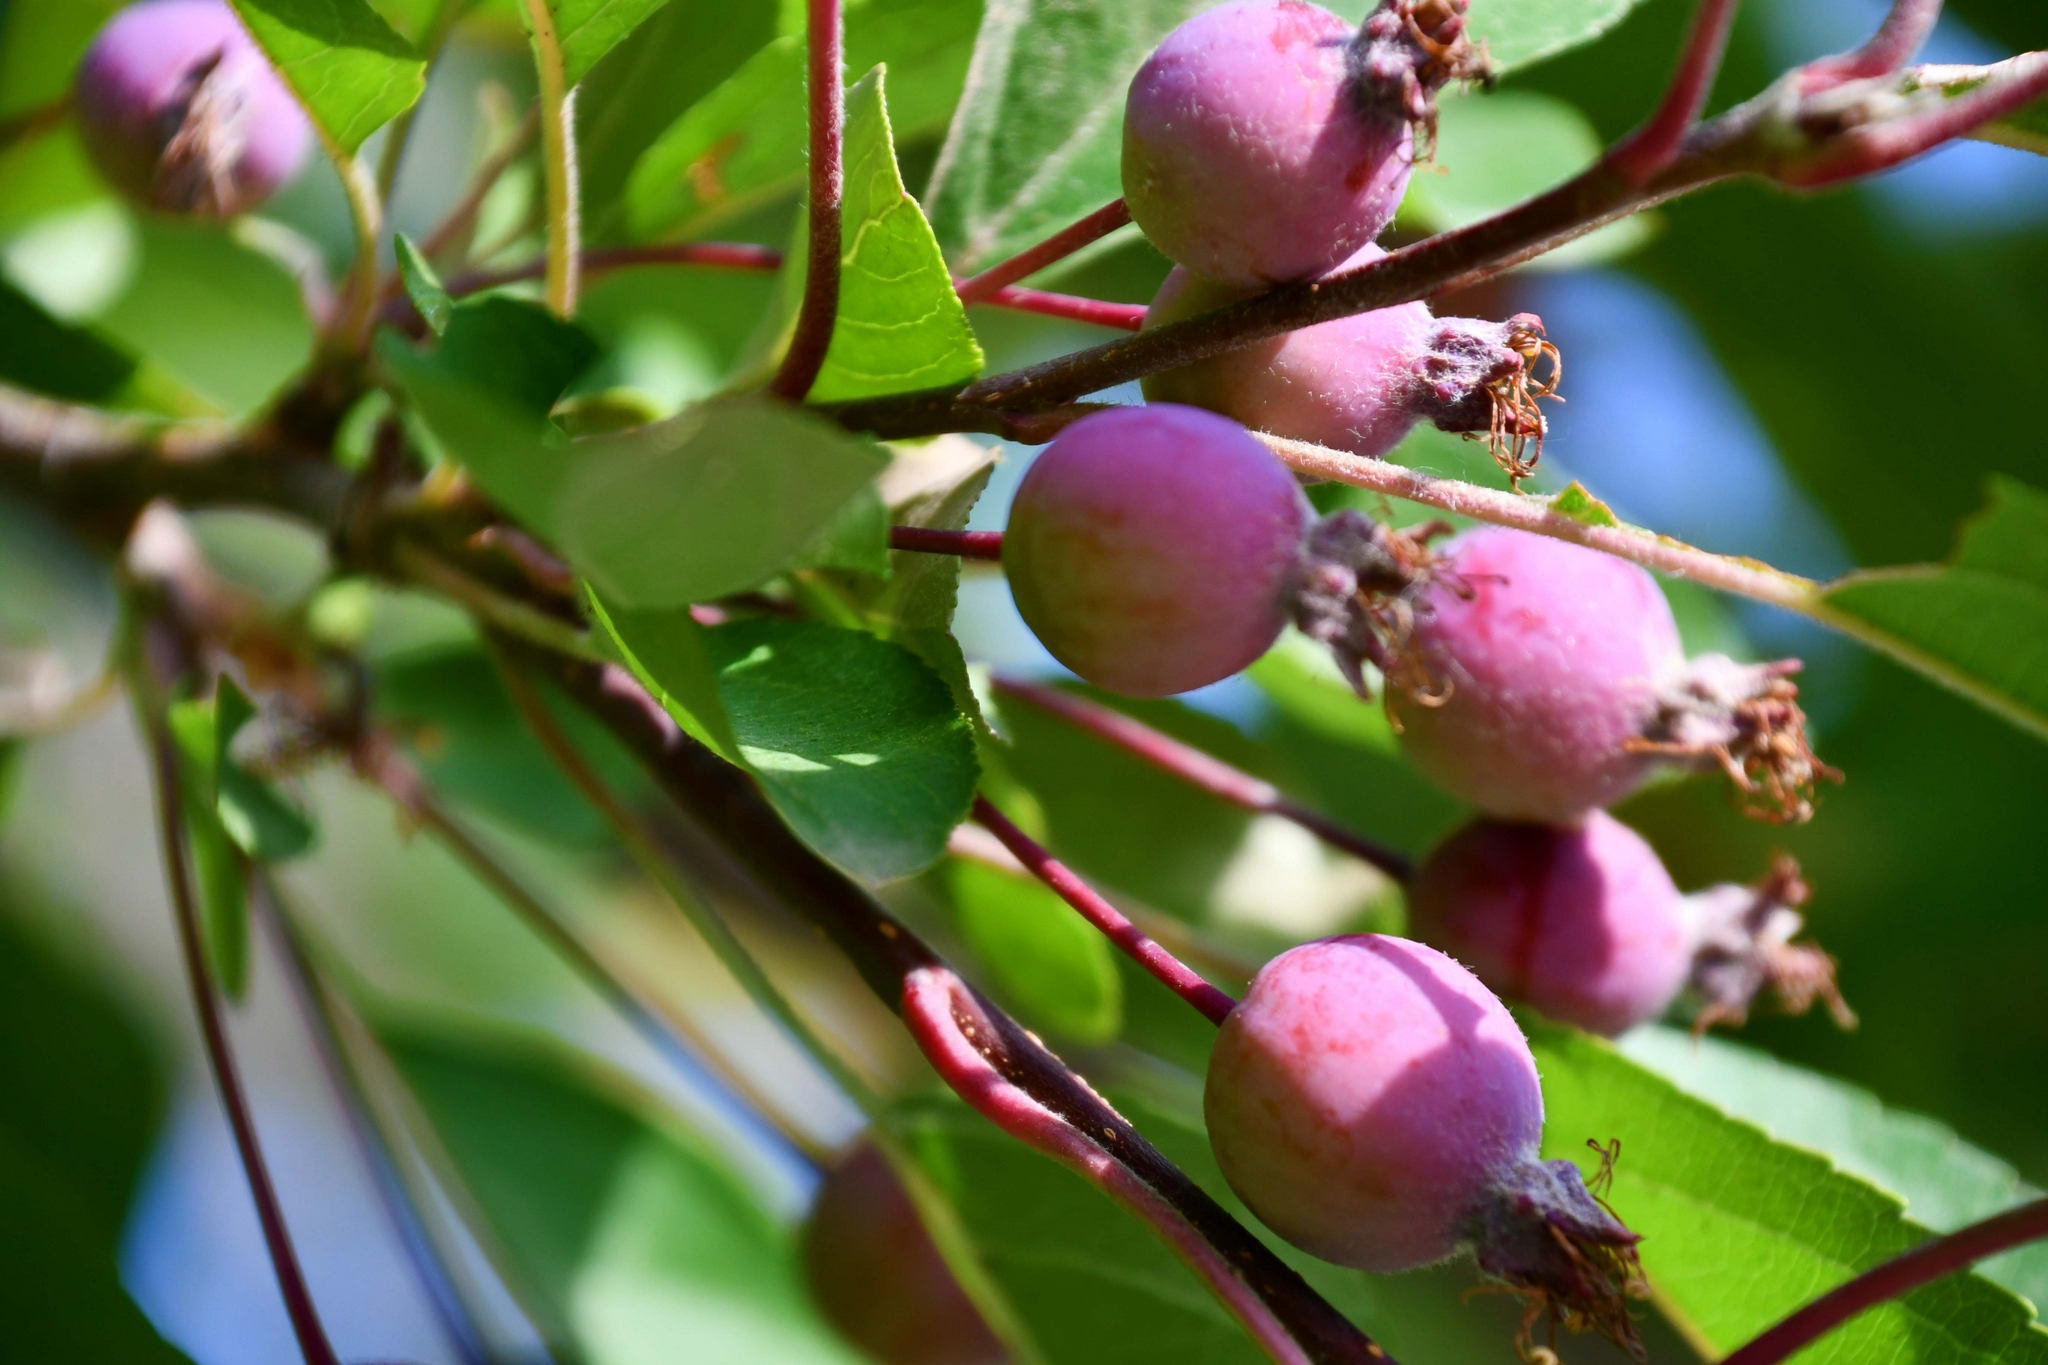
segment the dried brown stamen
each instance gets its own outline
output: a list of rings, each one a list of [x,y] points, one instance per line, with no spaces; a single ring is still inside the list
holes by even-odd
[[[1485,387],[1493,409],[1487,442],[1491,453],[1518,492],[1520,481],[1533,475],[1541,456],[1547,423],[1537,406],[1538,399],[1564,401],[1558,392],[1563,371],[1560,350],[1546,338],[1542,324],[1531,314],[1519,314],[1510,319],[1506,344],[1524,363],[1495,377]],[[1539,381],[1534,371],[1539,360],[1548,362],[1547,375]]]

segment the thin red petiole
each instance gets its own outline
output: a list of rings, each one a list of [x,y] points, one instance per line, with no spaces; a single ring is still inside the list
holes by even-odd
[[[1008,285],[977,303],[1062,318],[1136,333],[1141,329],[1148,309],[1143,305],[1117,303]]]
[[[1615,145],[1602,160],[1631,186],[1644,186],[1677,157],[1683,138],[1703,110],[1722,59],[1739,0],[1701,0],[1673,78],[1660,105],[1646,122]]]
[[[1911,58],[1934,28],[1942,9],[1942,0],[1896,0],[1877,31],[1860,49],[1816,60],[1801,70],[1801,92],[1811,94],[1848,81],[1885,75],[1899,69]]]
[[[989,829],[1020,862],[1145,970],[1219,1026],[1235,1006],[1236,1000],[1198,975],[1139,929],[1075,874],[994,807],[985,797],[977,795],[972,813],[975,820]]]
[[[182,955],[207,1054],[232,1131],[287,1313],[306,1365],[341,1365],[322,1325],[289,1232],[260,1144],[252,1114],[237,1068],[206,957],[194,893],[185,857],[186,830],[183,820],[175,744],[162,718],[138,697],[138,709],[143,711],[156,781],[160,836]]]
[[[2048,1236],[2048,1198],[2042,1198],[1984,1220],[1946,1236],[1931,1239],[1853,1279],[1808,1304],[1722,1359],[1721,1365],[1775,1365],[1869,1308],[1896,1298],[1993,1255]]]
[[[1119,198],[1032,247],[992,266],[959,284],[956,290],[963,303],[981,302],[991,298],[997,291],[1044,269],[1129,223],[1131,219],[1125,200]]]
[[[1088,731],[1163,772],[1251,813],[1276,815],[1303,827],[1331,846],[1354,856],[1403,883],[1413,870],[1408,858],[1286,797],[1276,786],[1242,771],[1122,713],[1060,689],[997,674],[991,681],[996,692],[1017,698]]]
[[[807,0],[810,190],[808,201],[808,246],[805,290],[791,342],[769,390],[793,403],[802,401],[822,368],[836,323],[841,265],[841,219],[844,183],[843,157],[844,91],[842,76],[844,34],[840,0]]]
[[[999,561],[1001,557],[1002,533],[957,531],[894,525],[890,530],[890,545],[892,549],[936,554],[956,555],[964,559]]]

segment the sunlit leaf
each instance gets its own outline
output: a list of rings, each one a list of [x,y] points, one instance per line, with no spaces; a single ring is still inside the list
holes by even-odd
[[[943,681],[910,651],[861,632],[802,622],[761,619],[715,627],[704,632],[705,646],[741,753],[791,827],[815,849],[859,876],[881,881],[915,872],[939,858],[951,830],[966,814],[978,777],[971,731]]]
[[[667,1],[663,0],[544,0],[553,18],[568,86],[576,86],[605,55]],[[522,17],[528,17],[522,2]]]
[[[586,599],[594,624],[606,646],[690,736],[735,764],[742,761],[719,695],[717,681],[702,639],[702,629],[685,608],[637,612],[609,606],[592,590]]]
[[[425,89],[425,64],[411,46],[364,0],[231,0],[243,21],[328,140],[341,154],[352,155],[369,135],[414,104]]]
[[[1643,0],[1473,0],[1467,15],[1468,32],[1485,43],[1490,60],[1502,73],[1534,63],[1597,39],[1628,15]]]

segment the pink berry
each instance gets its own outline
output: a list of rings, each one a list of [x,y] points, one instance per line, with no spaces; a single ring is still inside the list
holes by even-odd
[[[1542,385],[1530,391],[1530,361],[1545,350],[1540,320],[1523,313],[1503,323],[1461,318],[1438,319],[1419,301],[1303,328],[1145,379],[1147,399],[1187,403],[1227,415],[1253,428],[1378,459],[1388,454],[1421,419],[1448,431],[1521,433],[1526,419],[1540,433],[1531,398],[1549,393]],[[1177,267],[1169,274],[1147,313],[1146,327],[1174,322],[1252,296],[1253,292],[1219,285]],[[1344,263],[1346,270],[1380,259],[1387,253],[1369,244]]]
[[[1362,102],[1351,70],[1352,28],[1336,15],[1300,0],[1236,0],[1194,16],[1174,30],[1143,65],[1129,88],[1124,124],[1123,184],[1132,216],[1160,251],[1204,276],[1233,285],[1259,287],[1322,274],[1371,241],[1393,216],[1409,178],[1411,133],[1406,117]]]
[[[1208,1069],[1204,1112],[1214,1153],[1232,1190],[1275,1232],[1318,1257],[1375,1272],[1397,1271],[1433,1263],[1470,1244],[1482,1268],[1518,1291],[1556,1303],[1564,1320],[1588,1321],[1623,1336],[1629,1331],[1622,1297],[1637,1281],[1633,1235],[1590,1196],[1572,1163],[1537,1159],[1544,1110],[1534,1058],[1507,1009],[1468,971],[1432,947],[1374,934],[1306,943],[1268,962],[1222,1026]]]
[[[1138,696],[1170,695],[1220,681],[1253,662],[1273,644],[1288,618],[1289,595],[1311,512],[1290,471],[1239,425],[1209,412],[1164,403],[1098,412],[1068,426],[1038,457],[1020,484],[1003,543],[1003,562],[1019,612],[1053,656],[1083,678],[1111,690]]]
[[[827,1174],[803,1233],[803,1261],[813,1295],[829,1322],[881,1365],[999,1365],[1007,1355],[947,1266],[888,1160],[864,1142]]]
[[[1458,535],[1442,552],[1441,566],[1416,596],[1409,650],[1432,681],[1434,694],[1387,687],[1387,706],[1409,757],[1441,786],[1489,816],[1568,825],[1628,794],[1648,776],[1656,760],[1632,747],[1657,717],[1659,686],[1685,666],[1676,624],[1665,598],[1647,571],[1612,556],[1531,533],[1484,526]]]
[[[1664,1013],[1687,983],[1695,949],[1677,888],[1655,853],[1638,834],[1597,810],[1575,829],[1481,819],[1462,828],[1427,857],[1409,885],[1411,931],[1466,964],[1495,992],[1533,1005],[1550,1017],[1610,1036]]]
[[[75,100],[82,140],[97,168],[118,191],[140,206],[200,217],[225,218],[247,211],[269,197],[296,170],[312,137],[306,117],[224,0],[144,0],[119,12],[102,28],[83,59],[76,81]]]

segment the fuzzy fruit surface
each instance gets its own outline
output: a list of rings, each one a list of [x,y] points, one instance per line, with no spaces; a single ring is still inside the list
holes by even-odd
[[[877,1149],[864,1141],[832,1169],[822,1186],[803,1232],[803,1264],[814,1297],[830,1322],[880,1365],[999,1365],[1007,1355],[944,1262],[893,1169]]]
[[[1209,1064],[1204,1109],[1215,1155],[1230,1186],[1265,1223],[1294,1244],[1326,1260],[1374,1271],[1395,1271],[1432,1263],[1451,1254],[1484,1201],[1535,1157],[1544,1113],[1535,1063],[1525,1039],[1505,1008],[1470,972],[1442,953],[1414,941],[1358,934],[1305,944],[1267,963],[1223,1026]]]
[[[101,30],[81,62],[74,99],[82,140],[96,167],[117,190],[139,206],[194,216],[222,218],[245,212],[269,197],[299,166],[311,141],[310,127],[304,114],[224,0],[146,0],[120,11]]]
[[[1446,839],[1420,866],[1408,889],[1412,932],[1471,967],[1484,983],[1504,996],[1528,1002],[1550,1017],[1610,1036],[1664,1013],[1685,985],[1692,966],[1693,944],[1682,897],[1655,852],[1639,835],[1603,812],[1595,811],[1576,829],[1478,819]]]
[[[1676,624],[1664,594],[1646,571],[1615,557],[1533,533],[1486,526],[1462,533],[1444,546],[1442,566],[1416,599],[1410,649],[1441,697],[1433,706],[1396,687],[1386,688],[1387,708],[1410,758],[1442,787],[1489,815],[1512,820],[1571,825],[1628,794],[1648,776],[1655,760],[1626,746],[1644,733],[1658,713],[1658,686],[1685,665]]]
[[[1349,66],[1354,29],[1338,16],[1300,0],[1234,0],[1190,18],[1168,35],[1131,81],[1125,112],[1122,179],[1132,217],[1161,252],[1204,277],[1232,286],[1258,288],[1326,273],[1369,242],[1390,222],[1409,177],[1411,134],[1406,117],[1363,98]]]
[[[1054,657],[1084,679],[1111,690],[1137,696],[1165,696],[1218,682],[1252,663],[1274,643],[1286,621],[1296,565],[1312,514],[1291,473],[1234,421],[1197,409],[1162,403],[1095,413],[1069,426],[1038,456],[1019,486],[1003,542],[1003,564],[1019,613]]]
[[[1437,325],[1427,306],[1418,301],[1299,329],[1177,369],[1146,377],[1142,386],[1147,399],[1191,404],[1230,416],[1249,427],[1378,459],[1393,449],[1418,421],[1419,365]],[[1165,325],[1251,296],[1253,291],[1227,288],[1176,266],[1147,310],[1145,327]],[[1380,258],[1385,252],[1370,246],[1346,262],[1346,268]]]

